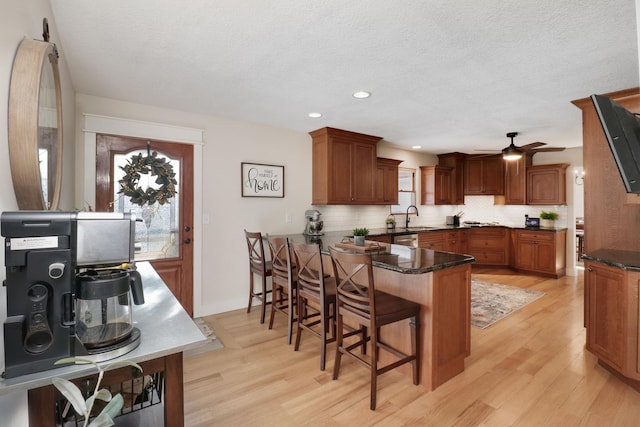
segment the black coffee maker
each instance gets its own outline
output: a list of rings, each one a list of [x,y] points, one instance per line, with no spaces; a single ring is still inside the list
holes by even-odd
[[[133,265],[134,257],[135,218],[133,214],[84,212],[19,211],[2,213],[0,217],[1,233],[5,240],[5,252],[7,303],[7,318],[4,324],[5,370],[2,376],[9,378],[53,368],[54,362],[62,358],[75,356],[87,358],[98,362],[117,357],[136,348],[141,340],[140,331],[133,327],[131,297],[136,306],[145,302],[140,276]]]

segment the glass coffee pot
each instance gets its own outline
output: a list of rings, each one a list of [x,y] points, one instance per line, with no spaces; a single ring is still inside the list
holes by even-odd
[[[133,298],[133,302],[137,305],[144,303],[141,278],[138,272],[134,270],[115,269],[95,270],[90,269],[76,275],[75,324],[76,336],[88,351],[116,346],[127,341],[134,330],[132,316],[132,306],[129,290]]]

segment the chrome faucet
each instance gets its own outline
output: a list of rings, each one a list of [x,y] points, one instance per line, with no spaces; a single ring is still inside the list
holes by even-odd
[[[415,205],[411,205],[407,207],[406,215],[405,228],[408,229],[410,220],[409,217],[409,210],[413,207],[415,210],[416,216],[419,216],[418,209]]]

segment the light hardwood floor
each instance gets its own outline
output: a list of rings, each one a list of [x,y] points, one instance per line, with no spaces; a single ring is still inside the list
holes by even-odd
[[[330,345],[326,372],[319,371],[319,339],[304,334],[300,351],[296,352],[286,344],[286,319],[278,315],[273,331],[259,324],[259,310],[255,309],[248,315],[242,310],[210,316],[205,319],[224,344],[224,349],[184,358],[186,426],[564,426],[640,426],[640,394],[613,377],[598,364],[596,358],[584,349],[585,333],[583,326],[583,275],[555,280],[531,276],[514,275],[509,271],[475,269],[473,277],[543,291],[545,296],[484,330],[472,327],[471,354],[466,360],[464,372],[430,393],[423,386],[414,386],[409,378],[393,371],[380,376],[378,386],[378,405],[376,411],[369,411],[369,374],[367,369],[353,361],[344,359],[339,380],[333,381],[331,376],[336,344]]]

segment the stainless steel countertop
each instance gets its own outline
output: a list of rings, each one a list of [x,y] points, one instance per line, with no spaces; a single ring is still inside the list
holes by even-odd
[[[118,360],[130,360],[138,363],[180,352],[197,347],[206,342],[206,338],[202,333],[153,268],[148,262],[138,262],[137,268],[141,275],[144,289],[145,305],[134,305],[132,313],[134,324],[141,332],[141,343],[136,349],[120,357],[98,364],[104,366]],[[7,379],[0,378],[0,395],[31,389],[51,384],[52,378],[57,377],[70,379],[97,373],[92,365],[73,365]]]

